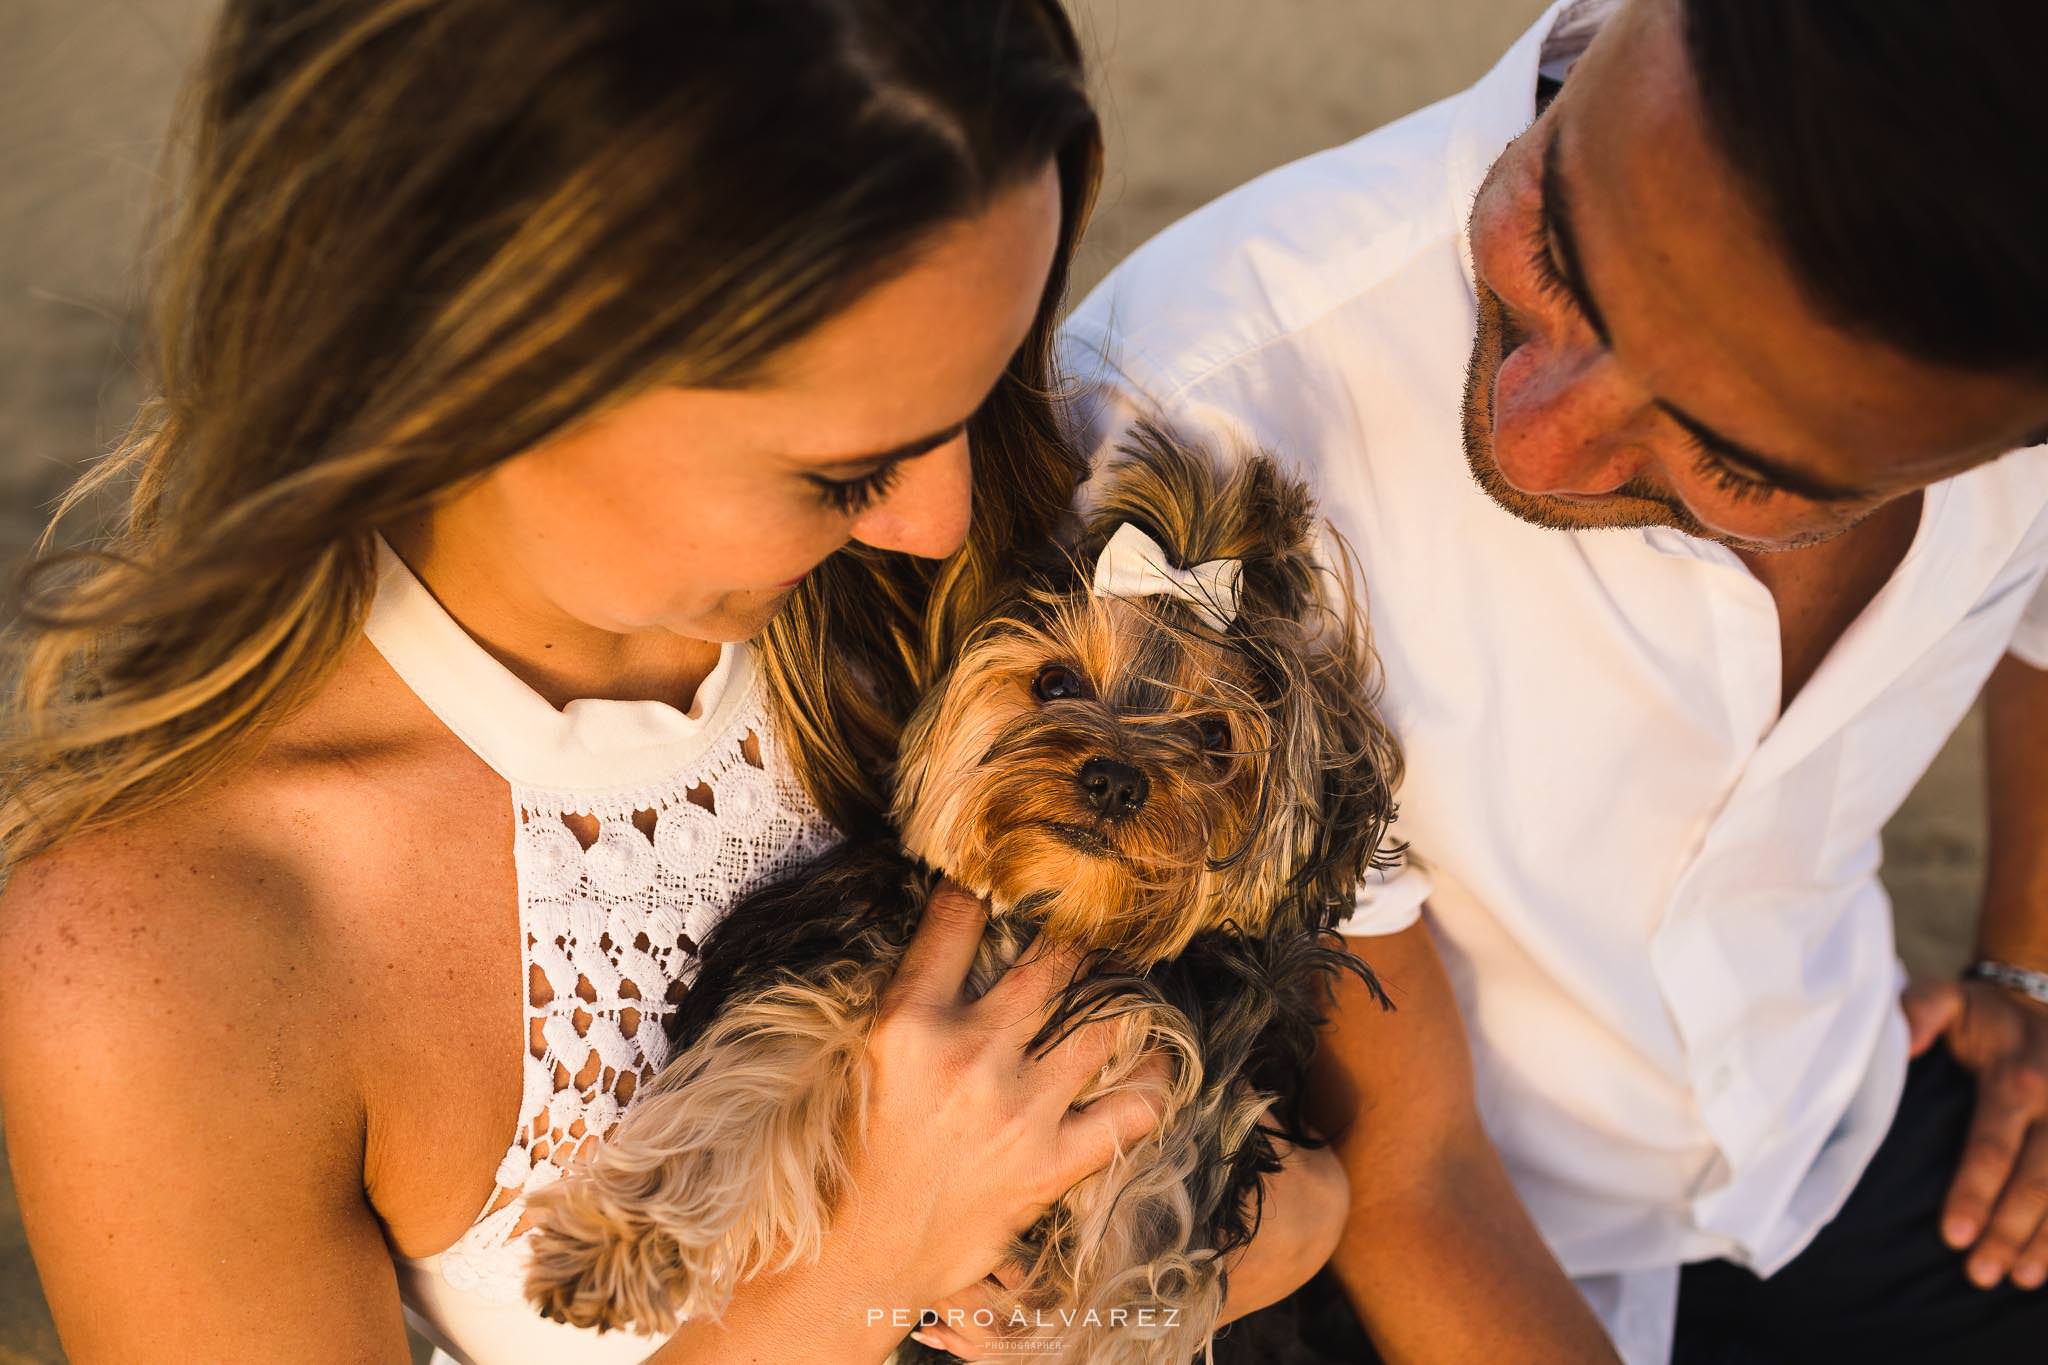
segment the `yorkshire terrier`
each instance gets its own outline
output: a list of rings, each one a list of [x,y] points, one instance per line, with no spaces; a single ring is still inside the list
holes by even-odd
[[[690,989],[669,1026],[677,1052],[590,1160],[531,1199],[539,1218],[526,1293],[546,1316],[581,1325],[671,1331],[682,1316],[718,1316],[737,1283],[815,1255],[849,1179],[848,1147],[863,1132],[864,1039],[940,874],[988,899],[991,919],[968,986],[984,992],[1036,936],[1084,949],[1083,965],[1055,999],[1032,1047],[1045,1050],[1090,1019],[1115,1019],[1118,1048],[1078,1106],[1136,1084],[1163,1084],[1158,1129],[1070,1191],[1010,1249],[1023,1280],[1000,1296],[1001,1321],[1057,1308],[1066,1327],[1041,1357],[1091,1365],[1180,1365],[1209,1348],[1225,1292],[1224,1260],[1257,1230],[1261,1178],[1279,1169],[1280,1143],[1318,1145],[1302,1118],[1307,1072],[1338,973],[1372,976],[1332,931],[1384,851],[1399,753],[1372,708],[1372,658],[1347,577],[1320,569],[1314,546],[1321,527],[1308,492],[1262,452],[1224,461],[1144,427],[1090,483],[1079,538],[1019,580],[908,723],[902,739],[892,815],[902,842],[853,844],[737,904],[705,939]],[[1164,1056],[1164,1083],[1135,1076],[1143,1062]]]

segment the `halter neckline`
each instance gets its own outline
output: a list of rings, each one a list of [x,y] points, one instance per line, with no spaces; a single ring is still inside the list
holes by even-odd
[[[695,762],[728,728],[756,683],[751,646],[726,644],[713,670],[699,685],[688,711],[657,700],[575,699],[558,709],[487,651],[448,612],[380,535],[375,539],[379,579],[364,633],[403,680],[449,729],[513,786],[567,792],[607,791],[647,785]]]

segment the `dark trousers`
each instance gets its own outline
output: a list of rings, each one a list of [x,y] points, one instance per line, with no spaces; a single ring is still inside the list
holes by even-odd
[[[1977,1288],[1964,1274],[1964,1258],[1939,1238],[1939,1215],[1960,1159],[1975,1101],[1975,1079],[1939,1044],[1912,1064],[1894,1125],[1842,1210],[1797,1258],[1767,1280],[1720,1260],[1685,1267],[1681,1280],[1676,1365],[1787,1365],[1836,1360],[1904,1365],[2048,1365],[2048,1292],[2018,1290],[2008,1282],[1990,1291]]]
[[[1975,1100],[1974,1079],[1939,1045],[1913,1063],[1894,1125],[1840,1213],[1797,1258],[1767,1280],[1724,1260],[1686,1266],[1681,1275],[1675,1365],[2048,1365],[2048,1291],[1979,1290],[1965,1277],[1963,1257],[1939,1239],[1939,1213],[1958,1164]],[[1228,1328],[1219,1342],[1219,1359],[1247,1365],[1376,1365],[1380,1360],[1327,1269],[1289,1299]]]

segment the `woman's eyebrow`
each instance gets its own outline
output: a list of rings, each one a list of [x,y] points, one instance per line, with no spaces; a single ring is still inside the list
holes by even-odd
[[[890,464],[920,456],[956,440],[965,430],[968,422],[962,420],[945,429],[886,450],[864,455],[835,457],[830,459],[804,462],[810,467],[819,470],[832,470],[847,467],[868,467]]]

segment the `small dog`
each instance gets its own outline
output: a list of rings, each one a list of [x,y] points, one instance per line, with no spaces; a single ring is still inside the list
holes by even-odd
[[[1020,580],[905,728],[892,813],[902,844],[849,846],[735,906],[702,944],[697,975],[670,1026],[678,1051],[591,1160],[531,1200],[540,1217],[526,1292],[545,1315],[576,1324],[670,1331],[681,1316],[718,1316],[737,1282],[815,1255],[848,1180],[847,1146],[862,1132],[864,1038],[940,873],[989,900],[991,921],[968,985],[983,992],[1037,935],[1087,951],[1032,1044],[1046,1049],[1089,1019],[1115,1018],[1118,1048],[1080,1105],[1132,1084],[1141,1061],[1163,1054],[1168,1070],[1158,1130],[1068,1193],[1010,1251],[1025,1277],[1003,1301],[1004,1312],[1066,1309],[1055,1359],[1092,1365],[1180,1365],[1208,1347],[1224,1295],[1223,1259],[1256,1231],[1261,1177],[1279,1168],[1277,1140],[1316,1145],[1301,1118],[1307,1071],[1337,972],[1370,974],[1330,931],[1383,851],[1400,758],[1373,709],[1371,657],[1351,594],[1316,567],[1313,501],[1263,453],[1225,463],[1144,427],[1089,487],[1094,503],[1077,544]]]

